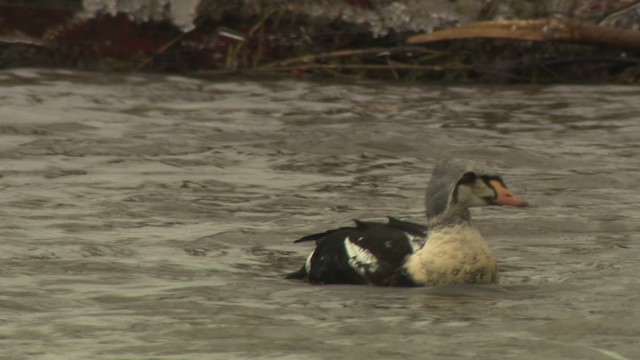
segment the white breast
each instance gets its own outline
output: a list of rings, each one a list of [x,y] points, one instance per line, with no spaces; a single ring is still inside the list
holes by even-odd
[[[430,233],[425,246],[410,256],[405,265],[407,271],[417,283],[425,285],[436,285],[470,283],[492,283],[497,281],[498,271],[497,261],[485,240],[477,229],[467,225],[460,225],[434,230]]]

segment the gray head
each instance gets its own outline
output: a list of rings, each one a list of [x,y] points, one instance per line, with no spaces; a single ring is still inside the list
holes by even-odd
[[[437,165],[434,170],[426,192],[426,201],[427,217],[431,225],[438,224],[445,224],[467,222],[471,219],[467,208],[477,206],[502,205],[517,206],[526,206],[526,202],[518,198],[507,188],[497,171],[487,163],[460,159],[450,159]]]

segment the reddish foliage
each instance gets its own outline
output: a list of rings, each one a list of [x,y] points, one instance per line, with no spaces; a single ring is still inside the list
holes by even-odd
[[[102,56],[125,59],[135,55],[151,55],[158,51],[161,47],[175,37],[182,33],[172,25],[167,23],[147,23],[137,24],[132,22],[124,15],[110,16],[105,15],[67,27],[56,35],[56,43],[61,46],[86,47],[93,49]]]

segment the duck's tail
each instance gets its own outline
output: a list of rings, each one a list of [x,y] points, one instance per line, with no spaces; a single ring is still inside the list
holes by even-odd
[[[306,279],[308,274],[307,273],[305,265],[303,265],[298,271],[291,273],[287,274],[285,277],[285,279],[295,279],[299,280]]]

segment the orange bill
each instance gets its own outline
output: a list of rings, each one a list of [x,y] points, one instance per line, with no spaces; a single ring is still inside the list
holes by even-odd
[[[494,205],[505,205],[510,206],[523,207],[528,206],[528,203],[524,200],[518,197],[510,190],[503,186],[501,182],[497,180],[490,180],[489,182],[490,184],[496,192],[496,197],[490,202]]]

